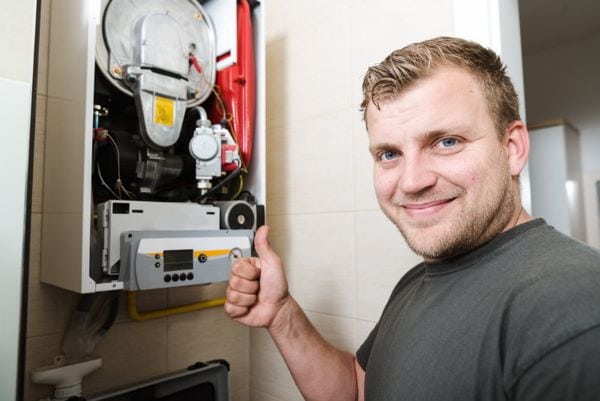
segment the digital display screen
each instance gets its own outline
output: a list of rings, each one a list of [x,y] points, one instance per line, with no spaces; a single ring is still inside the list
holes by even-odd
[[[186,249],[184,250],[164,250],[164,271],[169,272],[183,270],[193,270],[193,249]]]

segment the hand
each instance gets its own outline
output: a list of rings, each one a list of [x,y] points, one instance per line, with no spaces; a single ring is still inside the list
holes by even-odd
[[[272,249],[267,238],[269,227],[262,226],[257,230],[254,242],[258,257],[242,258],[234,263],[226,292],[225,312],[233,319],[243,324],[253,327],[270,327],[283,306],[290,297],[281,259]]]

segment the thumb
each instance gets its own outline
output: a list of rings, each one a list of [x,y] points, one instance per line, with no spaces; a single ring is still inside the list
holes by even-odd
[[[261,259],[268,263],[278,263],[279,259],[278,255],[274,252],[268,241],[269,226],[264,225],[259,227],[257,231],[254,239],[254,243],[256,251],[260,259]]]

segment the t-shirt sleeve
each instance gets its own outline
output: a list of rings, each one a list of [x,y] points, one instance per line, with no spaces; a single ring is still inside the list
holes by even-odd
[[[517,401],[596,401],[600,400],[600,326],[596,326],[562,344],[547,354],[523,373],[512,388],[513,399]]]
[[[391,303],[398,295],[407,282],[411,281],[414,277],[419,275],[423,270],[423,262],[414,267],[401,278],[394,288],[384,308],[382,315],[372,331],[357,351],[356,356],[358,362],[362,369],[366,371],[367,366],[371,351],[377,335],[382,319]]]
[[[377,333],[379,326],[378,322],[369,335],[363,343],[359,348],[356,353],[356,357],[358,362],[362,369],[366,371],[368,361]]]

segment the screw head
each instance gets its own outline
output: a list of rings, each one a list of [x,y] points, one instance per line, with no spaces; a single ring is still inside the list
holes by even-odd
[[[111,74],[116,77],[119,78],[123,77],[122,76],[122,71],[121,67],[117,66],[112,66],[111,69]]]

